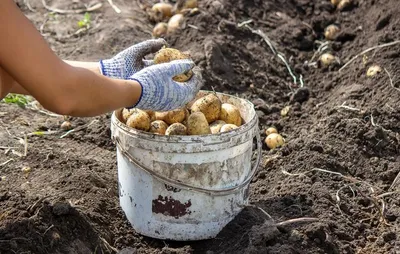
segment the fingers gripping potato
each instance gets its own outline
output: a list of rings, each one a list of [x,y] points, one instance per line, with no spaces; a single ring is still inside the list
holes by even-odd
[[[161,48],[156,54],[154,58],[154,63],[156,64],[169,62],[175,60],[185,59],[189,59],[191,57],[187,54],[183,53],[180,51],[176,49],[170,48]],[[174,77],[173,80],[174,80],[178,82],[184,82],[188,80],[192,77],[193,73],[190,69],[188,72],[180,74]]]

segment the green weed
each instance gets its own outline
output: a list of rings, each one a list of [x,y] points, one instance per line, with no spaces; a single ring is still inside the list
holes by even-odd
[[[86,12],[82,20],[78,21],[78,24],[79,28],[84,28],[88,29],[90,26],[91,21],[91,17],[90,13]]]
[[[11,104],[16,104],[21,107],[24,107],[31,101],[29,97],[24,95],[14,94],[10,93],[2,100],[4,103]]]

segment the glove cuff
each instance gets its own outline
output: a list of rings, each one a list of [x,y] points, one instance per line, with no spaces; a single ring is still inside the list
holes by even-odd
[[[136,104],[132,106],[126,108],[129,109],[136,108],[139,104],[140,103],[142,102],[143,94],[144,94],[144,90],[143,90],[144,88],[140,81],[138,79],[132,78],[127,78],[130,80],[138,82],[141,87],[141,93],[139,98]]]
[[[104,61],[102,60],[99,61],[99,66],[100,72],[102,75],[107,76],[105,73],[105,70]]]

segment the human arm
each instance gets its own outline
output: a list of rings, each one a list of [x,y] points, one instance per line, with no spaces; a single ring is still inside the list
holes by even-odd
[[[30,95],[28,91],[24,88],[17,82],[6,72],[0,67],[0,100],[5,97],[8,93],[12,93],[26,95]],[[73,61],[68,60],[64,60],[64,62],[72,66],[85,68],[86,69],[92,71],[97,74],[100,74],[100,71],[98,62]]]
[[[108,112],[118,108],[134,105],[140,96],[142,87],[135,81],[112,79],[81,67],[76,67],[68,64],[57,57],[28,19],[23,15],[12,0],[1,0],[0,5],[0,66],[9,76],[42,104],[46,109],[63,115],[80,116],[93,116]]]

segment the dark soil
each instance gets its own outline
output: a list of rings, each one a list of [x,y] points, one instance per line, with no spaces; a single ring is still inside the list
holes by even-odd
[[[135,233],[119,206],[115,147],[110,139],[110,114],[93,118],[71,118],[73,126],[82,128],[60,139],[62,133],[27,136],[28,146],[24,157],[23,135],[34,132],[59,130],[62,119],[11,104],[0,104],[1,143],[0,170],[0,253],[115,253],[116,249],[124,253],[400,253],[400,182],[391,186],[400,171],[400,44],[379,48],[361,56],[339,71],[353,57],[367,48],[400,40],[400,2],[396,0],[355,0],[353,5],[342,11],[336,10],[328,0],[199,0],[201,13],[187,18],[187,27],[177,35],[165,37],[172,47],[190,51],[197,64],[202,67],[207,89],[232,94],[251,100],[256,106],[262,130],[273,124],[286,139],[286,146],[271,151],[264,146],[263,163],[251,185],[251,207],[244,209],[215,239],[196,242],[169,242],[148,238]],[[20,1],[19,5],[60,57],[65,59],[94,61],[111,56],[133,44],[150,38],[153,25],[135,1],[113,1],[124,12],[117,14],[105,0],[102,8],[91,13],[91,28],[76,35],[78,21],[83,18],[83,14],[50,14],[39,0]],[[329,46],[332,53],[341,60],[337,65],[325,69],[312,58],[324,37],[324,28],[333,22],[341,27],[340,35]],[[276,50],[285,56],[296,78],[296,84],[281,59],[274,55],[267,43],[258,35],[238,23],[253,19],[247,26],[263,31],[273,43]],[[46,1],[48,5],[64,10],[82,8],[87,1],[56,1]],[[366,70],[373,64],[381,65],[382,71],[372,78],[366,77]],[[307,221],[277,225],[286,220],[304,217],[319,218],[316,222]],[[290,105],[289,113],[282,118],[280,110]],[[393,87],[384,68],[391,74]],[[266,210],[273,220],[256,207]],[[300,74],[305,82],[301,88]],[[27,1],[34,11],[27,9]]]

